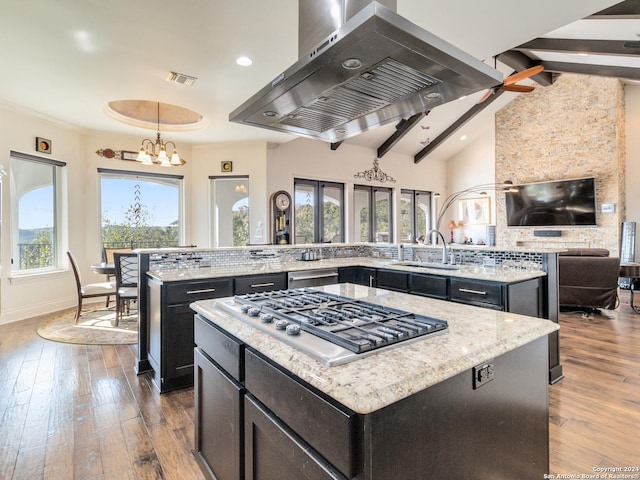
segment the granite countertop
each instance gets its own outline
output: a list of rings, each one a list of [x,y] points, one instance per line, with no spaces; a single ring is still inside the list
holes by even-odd
[[[449,323],[449,328],[444,334],[398,346],[346,364],[329,367],[314,359],[216,308],[215,303],[226,299],[198,301],[192,304],[192,308],[234,336],[345,406],[360,414],[365,414],[375,411],[539,338],[559,329],[557,324],[547,320],[394,292],[350,284],[319,287],[329,292],[427,315],[445,320]]]
[[[459,270],[444,270],[436,268],[425,268],[424,264],[415,267],[401,264],[397,261],[364,257],[335,258],[312,261],[274,261],[270,257],[256,258],[254,262],[246,264],[176,269],[167,269],[149,270],[148,275],[157,280],[164,282],[182,281],[236,276],[275,273],[327,268],[336,268],[354,266],[391,269],[416,273],[425,273],[444,276],[494,281],[508,283],[515,283],[547,275],[544,271],[538,270],[495,267],[487,267],[479,265],[459,265]],[[430,264],[437,268],[439,264]]]

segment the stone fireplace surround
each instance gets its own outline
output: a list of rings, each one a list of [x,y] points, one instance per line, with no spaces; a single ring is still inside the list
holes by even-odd
[[[562,74],[551,87],[537,87],[533,93],[520,95],[496,114],[496,156],[495,160],[496,184],[508,179],[516,184],[586,177],[596,177],[597,227],[551,227],[547,229],[561,230],[561,237],[534,237],[534,230],[546,228],[527,228],[507,227],[504,195],[496,195],[497,224],[496,229],[496,245],[506,249],[521,247],[534,249],[543,248],[606,248],[616,257],[619,253],[620,224],[625,218],[625,162],[626,158],[625,137],[624,86],[619,79],[566,74]],[[615,203],[615,213],[602,214],[599,207],[604,203]]]

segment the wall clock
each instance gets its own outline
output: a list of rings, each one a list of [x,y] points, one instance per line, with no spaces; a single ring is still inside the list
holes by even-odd
[[[291,244],[291,214],[292,208],[291,201],[291,197],[288,192],[282,190],[276,192],[271,195],[270,205],[271,215],[271,240],[273,244]]]

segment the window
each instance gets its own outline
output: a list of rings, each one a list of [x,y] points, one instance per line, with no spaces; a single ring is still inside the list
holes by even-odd
[[[12,151],[10,151],[12,196],[13,221],[12,230],[12,271],[30,271],[57,268],[61,257],[59,222],[61,208],[63,168],[66,163]]]
[[[236,177],[226,176],[224,177],[210,177],[211,183],[213,207],[212,212],[212,236],[215,247],[232,246],[243,246],[249,243],[250,226],[249,219],[249,176]]]
[[[294,183],[294,216],[295,244],[309,243],[344,242],[344,185],[339,183],[326,182],[310,180],[296,179]]]
[[[427,232],[431,227],[431,193],[426,191],[406,190],[402,189],[400,198],[401,204],[401,222],[400,241],[405,242],[413,242],[422,236],[426,236]]]
[[[140,173],[116,170],[98,169],[100,177],[101,201],[101,232],[102,246],[116,248],[124,247],[139,248],[174,247],[181,245],[183,227],[182,216],[182,176],[147,173]]]
[[[354,220],[356,236],[360,241],[367,242],[390,243],[393,239],[392,224],[392,189],[359,185],[354,185]]]

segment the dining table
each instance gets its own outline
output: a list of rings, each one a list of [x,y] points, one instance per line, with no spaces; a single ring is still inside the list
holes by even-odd
[[[115,264],[113,263],[102,262],[97,264],[92,264],[91,267],[94,272],[98,274],[103,274],[109,276],[115,276]]]

